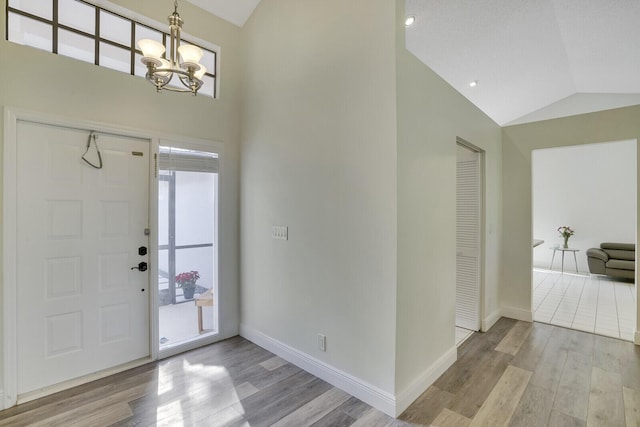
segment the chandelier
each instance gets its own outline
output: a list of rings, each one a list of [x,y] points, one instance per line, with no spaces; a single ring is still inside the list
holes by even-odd
[[[156,40],[142,39],[137,43],[144,54],[140,61],[147,66],[146,80],[153,84],[159,93],[162,89],[178,92],[190,92],[195,96],[203,84],[202,78],[207,69],[199,62],[204,54],[201,48],[187,44],[181,45],[180,38],[183,20],[177,12],[178,4],[177,0],[174,3],[174,11],[168,18],[170,26],[170,46],[169,57],[164,56],[166,49],[164,45]],[[184,88],[171,86],[167,86],[174,76],[178,77]]]

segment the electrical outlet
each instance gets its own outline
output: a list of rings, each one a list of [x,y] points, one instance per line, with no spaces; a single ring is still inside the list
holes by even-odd
[[[319,350],[324,351],[322,352],[326,351],[326,336],[322,334],[318,334],[317,337],[318,342],[318,346]]]
[[[274,226],[276,225],[272,226],[272,238],[278,240],[288,240],[288,227],[286,226]]]

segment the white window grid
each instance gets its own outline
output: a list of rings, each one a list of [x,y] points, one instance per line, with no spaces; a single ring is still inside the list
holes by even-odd
[[[131,75],[145,77],[146,67],[139,62],[143,52],[136,47],[137,33],[144,33],[146,38],[153,34],[167,47],[170,39],[169,33],[163,31],[83,0],[52,0],[50,13],[44,0],[8,0],[5,14],[6,30],[5,40],[35,47],[54,53],[93,63],[98,66],[106,67],[127,73]],[[15,30],[11,26],[14,21],[10,18],[25,18],[50,27],[51,35],[50,43],[41,39],[35,40],[25,37],[21,40],[14,40],[10,36]],[[204,60],[207,70],[203,78],[208,91],[201,91],[206,96],[217,98],[216,88],[217,52],[185,39],[181,41],[200,47],[205,52]],[[80,41],[90,39],[94,52],[69,49],[59,42],[62,38],[75,37]],[[61,2],[70,3],[85,10],[78,22],[60,16]],[[101,30],[100,24],[106,22],[117,23],[118,31]],[[87,25],[87,10],[94,17]],[[130,35],[121,33],[125,27],[130,30]],[[120,55],[119,59],[114,59],[114,55]],[[110,51],[110,55],[103,54]]]

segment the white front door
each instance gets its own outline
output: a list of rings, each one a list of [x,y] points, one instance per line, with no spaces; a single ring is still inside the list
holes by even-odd
[[[138,247],[148,247],[148,238],[145,232],[149,219],[149,141],[98,133],[97,142],[103,159],[103,169],[95,169],[81,160],[91,132],[23,121],[17,122],[17,382],[19,395],[145,357],[149,355],[149,274],[131,268],[141,262],[148,262],[148,255],[139,255]],[[99,163],[93,143],[87,156],[92,162]]]
[[[476,331],[480,330],[480,265],[481,231],[480,226],[481,204],[481,185],[480,153],[473,151],[466,147],[458,144],[457,149],[457,202],[456,225],[456,326]]]

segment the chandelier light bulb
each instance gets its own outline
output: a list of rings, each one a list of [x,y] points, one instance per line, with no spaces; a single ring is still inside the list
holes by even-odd
[[[204,53],[200,48],[192,45],[186,44],[182,44],[178,49],[181,56],[184,64],[194,65],[198,64],[201,58],[203,57]]]
[[[144,57],[147,57],[156,59],[160,59],[166,50],[164,46],[160,43],[154,40],[148,39],[142,39],[137,43],[142,51]]]

